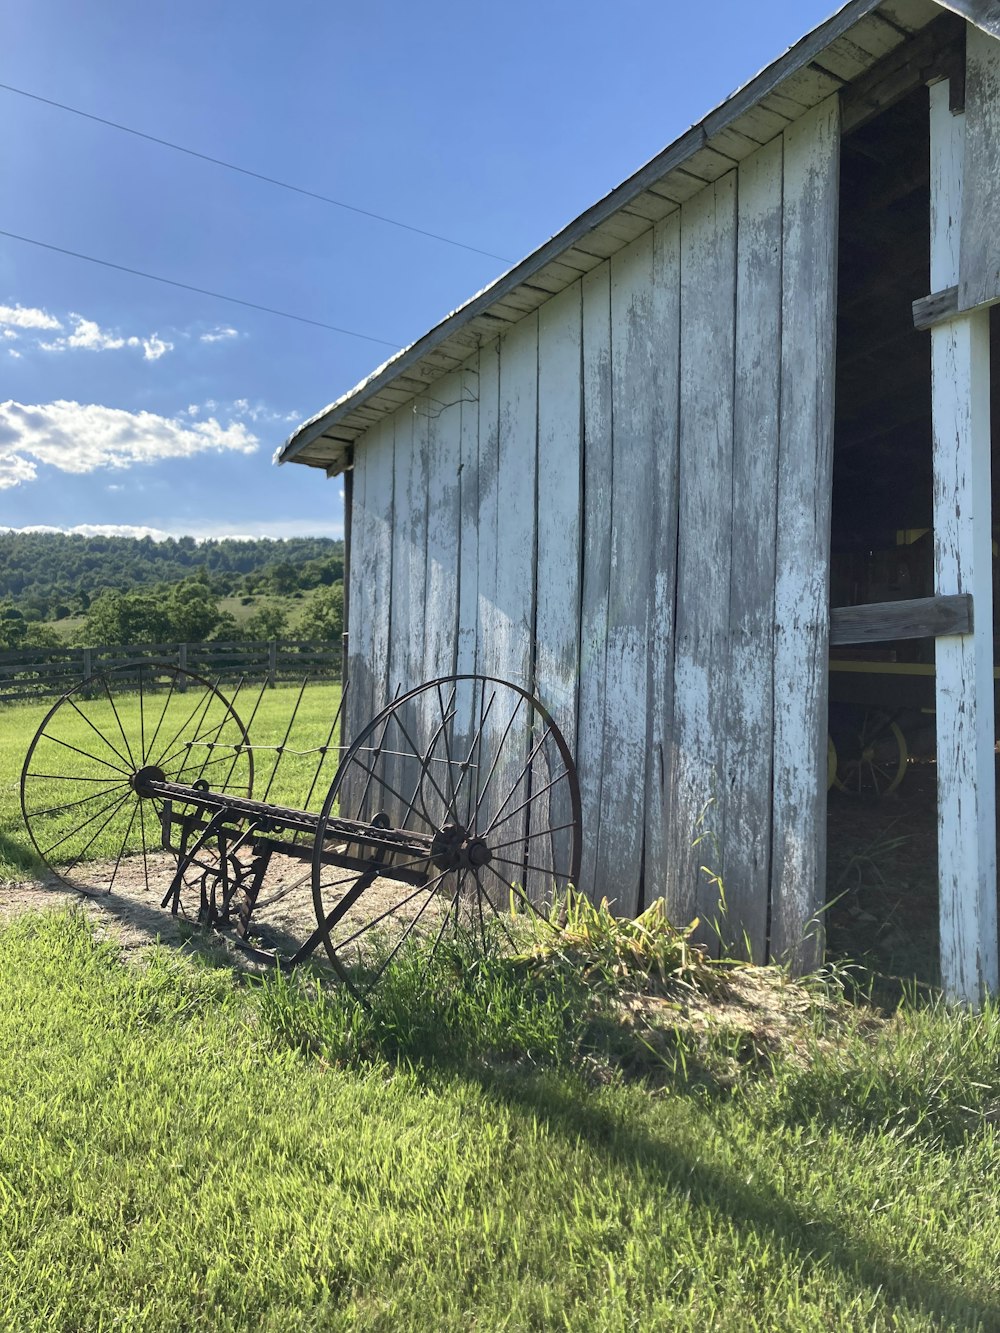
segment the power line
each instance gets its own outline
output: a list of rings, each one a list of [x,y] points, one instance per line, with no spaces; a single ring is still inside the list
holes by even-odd
[[[239,298],[219,293],[190,284],[153,274],[4,230],[0,230],[0,236],[15,240],[64,255],[136,276],[252,309],[335,332],[340,334],[399,349],[403,343],[383,339]]]
[[[1,89],[53,107],[240,174],[357,214],[434,240],[506,263],[512,262],[507,258],[447,237],[278,179],[240,166],[51,99],[1,82]]]

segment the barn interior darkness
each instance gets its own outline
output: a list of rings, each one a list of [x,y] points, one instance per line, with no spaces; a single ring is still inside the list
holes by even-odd
[[[930,293],[930,161],[928,91],[923,85],[842,138],[836,397],[831,545],[831,605],[842,606],[922,597],[934,594],[930,333],[913,328],[912,301]],[[847,896],[846,905],[863,919],[870,934],[890,933],[885,922],[905,920],[912,938],[888,965],[933,979],[936,963],[936,791],[934,759],[934,643],[933,639],[831,648],[830,719],[829,888],[862,889],[863,873],[842,875],[862,847],[882,847],[889,864],[868,863],[881,887]],[[992,410],[994,538],[1000,535],[997,479],[1000,405],[1000,320],[995,309],[991,319]],[[889,901],[887,885],[900,885],[899,901]],[[831,946],[839,931],[831,919]]]

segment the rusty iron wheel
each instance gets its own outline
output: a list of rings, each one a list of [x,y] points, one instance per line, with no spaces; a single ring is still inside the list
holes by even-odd
[[[498,935],[512,941],[511,909],[544,921],[544,910],[578,880],[581,854],[581,807],[578,781],[570,750],[550,712],[525,689],[492,676],[456,675],[430,681],[394,700],[365,726],[345,754],[323,806],[313,851],[312,880],[314,904],[326,954],[360,996],[378,984],[392,960],[410,937],[425,936],[433,950],[449,931],[467,931],[485,943]],[[336,827],[341,820],[400,832],[405,851],[368,854]],[[353,857],[359,863],[351,870],[338,863]]]
[[[230,701],[208,680],[170,664],[141,662],[95,674],[58,699],[45,716],[29,746],[20,780],[21,807],[27,831],[41,860],[60,881],[89,895],[113,892],[126,858],[141,857],[144,880],[149,888],[151,856],[162,850],[161,803],[142,794],[144,776],[189,783],[210,781],[214,788],[245,796],[252,795],[253,763],[246,730]],[[191,886],[200,897],[200,880]]]

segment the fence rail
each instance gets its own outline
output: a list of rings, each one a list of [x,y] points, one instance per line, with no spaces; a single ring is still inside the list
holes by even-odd
[[[30,648],[0,652],[0,703],[61,694],[95,673],[129,665],[164,663],[175,665],[211,680],[233,681],[242,677],[264,680],[273,687],[282,682],[301,680],[304,676],[340,680],[344,649],[339,641],[272,640],[264,642],[216,642],[114,645],[66,648]]]

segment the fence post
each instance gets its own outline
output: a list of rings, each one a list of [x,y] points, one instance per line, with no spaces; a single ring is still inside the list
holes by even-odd
[[[268,645],[268,686],[273,689],[276,687],[277,661],[277,641],[272,639]]]
[[[88,679],[93,673],[92,666],[92,649],[86,646],[82,651],[82,676],[84,680]]]
[[[179,669],[183,672],[187,672],[187,643],[182,643],[178,645],[178,663]],[[183,676],[178,681],[178,691],[183,693],[186,689],[186,682]]]

